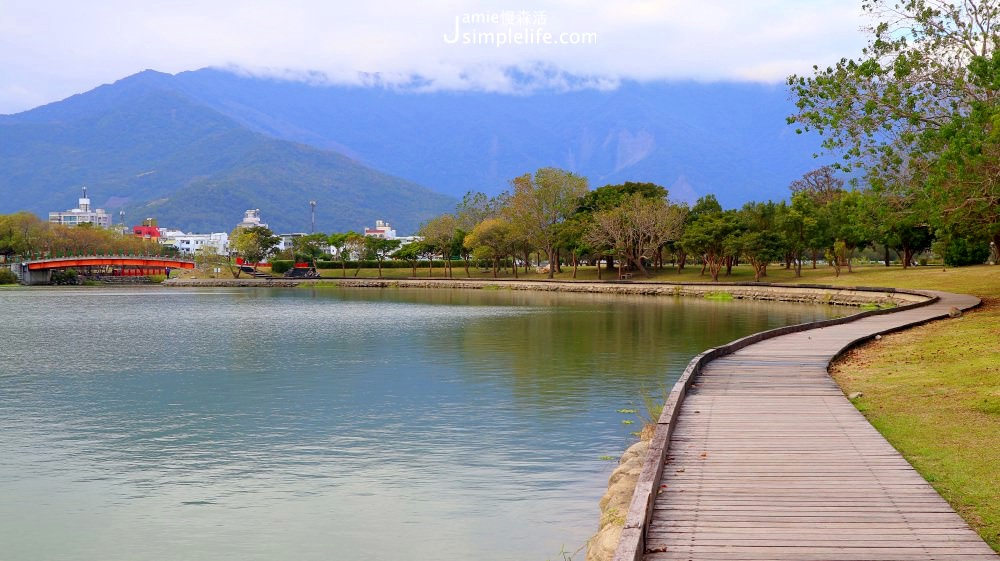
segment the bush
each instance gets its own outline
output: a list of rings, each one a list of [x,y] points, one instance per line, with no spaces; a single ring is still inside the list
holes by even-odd
[[[294,262],[289,260],[272,260],[270,264],[271,264],[271,272],[274,274],[282,274],[292,269],[294,265]]]
[[[53,270],[51,277],[51,283],[57,285],[75,285],[80,284],[78,273],[73,269],[68,269],[64,271],[58,270]]]
[[[947,244],[944,250],[943,258],[946,265],[955,267],[971,265],[984,264],[989,255],[989,245],[984,241],[978,242],[969,240],[962,238],[952,238]]]
[[[386,259],[382,265],[382,269],[408,269],[412,267],[411,262],[406,260],[394,260]],[[316,265],[317,269],[340,269],[345,266],[339,261],[317,261]],[[362,260],[360,263],[362,269],[374,269],[378,268],[378,262],[374,260]],[[346,269],[354,269],[358,268],[359,261],[349,261],[346,262]],[[441,260],[434,260],[433,265],[437,269],[445,266],[445,262]],[[452,261],[452,266],[457,269],[464,267],[463,261]],[[429,265],[427,261],[417,261],[417,267],[426,269]]]
[[[5,267],[0,268],[0,285],[9,284],[16,284],[19,282],[17,276],[9,269]]]

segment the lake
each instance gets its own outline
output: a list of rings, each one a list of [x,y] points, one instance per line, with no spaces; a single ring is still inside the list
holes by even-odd
[[[767,328],[844,314],[844,309],[816,305],[490,290],[356,289],[188,289],[154,288],[0,289],[0,556],[4,561],[53,560],[479,560],[561,560],[560,550],[576,551],[597,528],[599,499],[617,459],[641,425],[642,393],[663,393],[694,355],[709,347]]]

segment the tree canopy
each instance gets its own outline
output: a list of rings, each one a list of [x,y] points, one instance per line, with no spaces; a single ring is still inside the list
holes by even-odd
[[[813,77],[792,76],[787,80],[799,110],[788,119],[803,131],[816,130],[824,137],[823,147],[840,158],[836,166],[846,171],[861,170],[864,179],[876,190],[892,192],[912,200],[909,207],[922,211],[938,230],[1000,243],[1000,196],[1000,54],[1000,5],[994,0],[865,0],[861,5],[874,21],[867,29],[870,41],[857,58],[844,58],[826,69],[815,65]]]

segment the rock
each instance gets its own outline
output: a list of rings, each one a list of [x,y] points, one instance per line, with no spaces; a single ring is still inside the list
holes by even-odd
[[[615,550],[620,540],[623,528],[617,526],[609,525],[604,528],[589,541],[586,561],[609,561],[613,558]]]
[[[850,394],[849,393],[848,397],[850,400],[854,400],[864,396],[863,392],[854,392]]]
[[[639,441],[627,449],[621,457],[620,464],[610,475],[608,489],[600,501],[601,514],[600,527],[596,535],[588,541],[588,549],[586,557],[587,561],[611,561],[620,538],[625,519],[637,481],[641,472],[649,441]]]
[[[955,307],[951,307],[948,312],[949,317],[953,318],[957,318],[962,316],[962,312],[959,308]]]
[[[880,341],[882,338],[883,337],[879,334],[874,337],[874,338],[876,341]]]

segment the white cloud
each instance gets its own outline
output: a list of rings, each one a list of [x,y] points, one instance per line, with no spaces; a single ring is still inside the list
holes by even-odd
[[[548,84],[580,84],[575,75],[607,85],[621,79],[742,80],[775,82],[794,72],[808,72],[810,67],[857,53],[863,41],[859,3],[852,0],[623,0],[615,2],[556,0],[445,0],[427,4],[401,0],[370,0],[348,3],[299,0],[140,3],[129,0],[108,0],[90,4],[71,1],[4,0],[0,12],[0,113],[19,111],[70,95],[148,68],[174,73],[209,66],[238,67],[267,75],[326,77],[331,81],[356,83],[377,72],[383,81],[406,81],[419,74],[437,88],[471,87],[509,91],[516,88],[505,68],[543,77]],[[460,23],[460,32],[473,34],[510,31],[531,34],[537,29],[550,33],[554,41],[595,33],[597,44],[497,44],[488,40],[473,44],[448,44],[445,40],[465,14],[515,16],[514,21],[499,25]],[[545,22],[517,23],[517,16]]]

